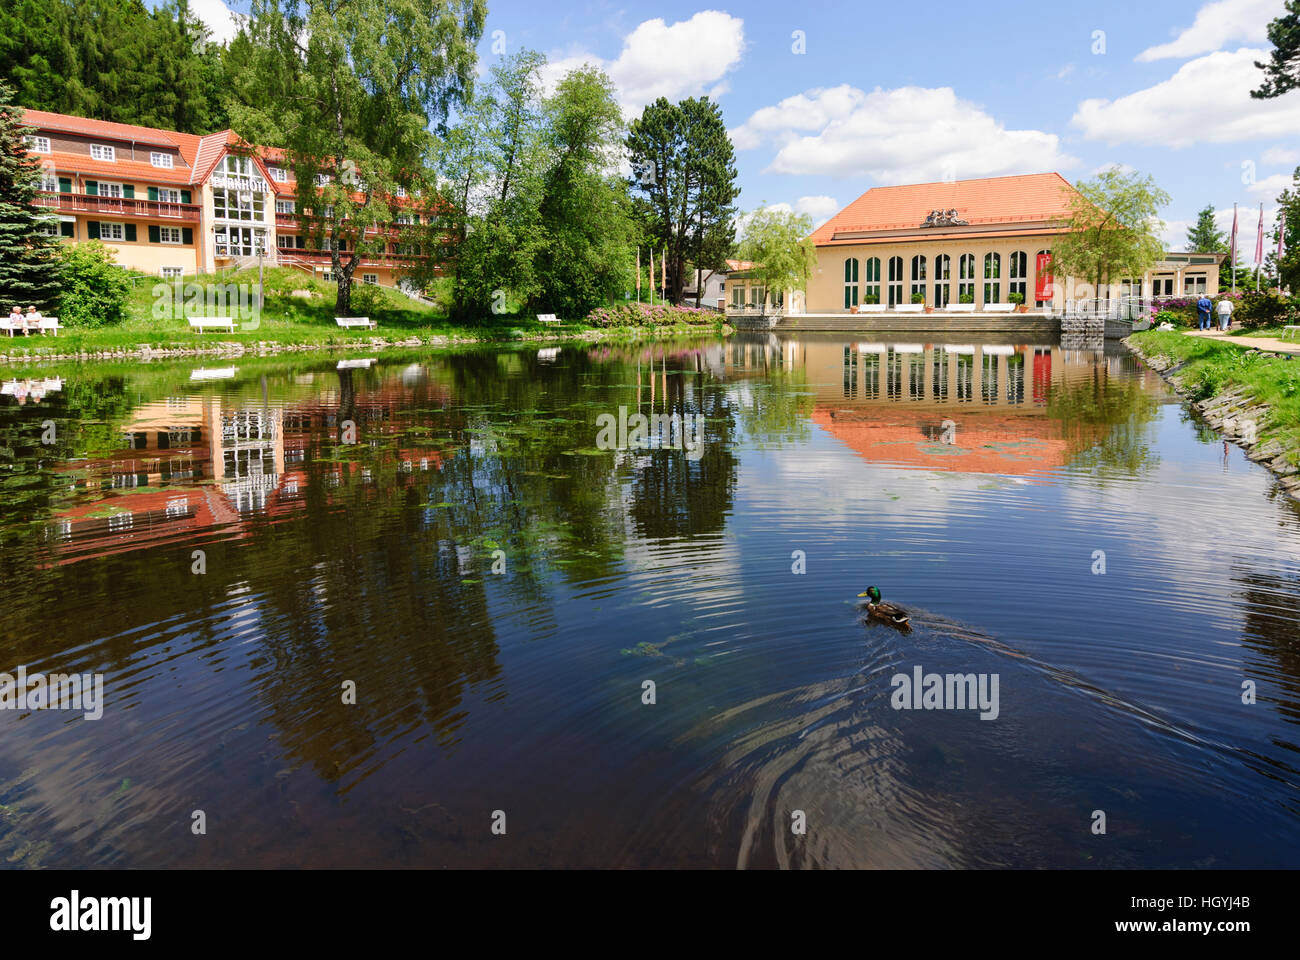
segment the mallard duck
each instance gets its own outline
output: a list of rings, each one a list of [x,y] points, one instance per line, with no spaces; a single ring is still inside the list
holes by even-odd
[[[910,615],[903,609],[893,604],[882,601],[880,591],[876,586],[871,586],[865,591],[857,596],[869,599],[866,608],[869,617],[902,628],[908,628],[910,624]]]

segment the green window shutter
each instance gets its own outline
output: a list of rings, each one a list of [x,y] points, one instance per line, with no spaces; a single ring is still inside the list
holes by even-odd
[[[300,235],[294,237],[295,244],[295,248],[300,249],[304,249],[304,237]]]
[[[157,187],[150,186],[148,189],[148,199],[154,202],[158,201],[159,192]]]
[[[186,245],[192,245],[194,240],[193,235],[193,228],[182,228],[183,244]]]
[[[148,225],[148,242],[154,244],[160,243],[160,227],[157,225]]]
[[[135,224],[125,224],[125,238],[126,242],[136,242],[137,238],[137,229]]]
[[[419,214],[413,214],[413,225],[420,225],[420,218]]]
[[[60,232],[62,237],[69,238],[73,238],[75,225],[72,221],[62,221],[60,225]]]
[[[98,191],[98,183],[95,181],[85,181],[85,190],[87,195],[92,196],[96,196]]]
[[[72,193],[72,179],[69,177],[60,177],[58,180],[60,193]]]
[[[123,185],[123,199],[134,199],[134,185],[130,184]]]
[[[192,202],[191,197],[191,191],[181,190],[181,202],[185,204],[189,204]]]
[[[100,238],[100,223],[92,221],[87,223],[88,233],[88,239],[96,240]]]

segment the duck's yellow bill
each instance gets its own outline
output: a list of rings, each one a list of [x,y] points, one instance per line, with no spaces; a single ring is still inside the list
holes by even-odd
[[[866,592],[864,592],[857,595],[860,598],[867,597],[870,595]]]

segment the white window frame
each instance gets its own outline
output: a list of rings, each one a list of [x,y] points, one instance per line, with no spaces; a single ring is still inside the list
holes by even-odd
[[[35,223],[35,227],[37,232],[45,236],[56,237],[60,236],[61,231],[59,219],[44,217],[37,217]]]
[[[180,266],[160,266],[160,276],[165,279],[173,279],[183,277],[184,273],[184,267]]]
[[[270,169],[272,179],[276,182],[285,183],[289,181],[288,171],[281,167],[277,166],[272,166]]]
[[[100,239],[112,242],[125,242],[125,224],[120,222],[104,222],[100,221]],[[117,233],[117,236],[107,235],[111,232]]]
[[[116,147],[102,144],[90,144],[90,150],[92,159],[103,162],[116,162]]]
[[[277,199],[275,202],[275,212],[279,215],[296,215],[296,201],[292,199]]]
[[[182,229],[178,227],[164,226],[160,226],[159,231],[160,243],[178,245],[183,243],[183,236]],[[175,239],[168,239],[169,235],[175,236]]]
[[[287,249],[294,249],[294,237],[290,235],[276,233],[276,242],[277,248],[282,250]]]
[[[396,186],[394,193],[395,197],[400,198],[407,198],[407,192],[405,188],[401,186]]]
[[[24,138],[27,149],[29,153],[42,153],[47,154],[51,152],[51,143],[48,137],[29,135]]]
[[[180,190],[171,188],[160,188],[158,190],[158,202],[163,203],[173,203],[178,204],[182,202],[182,194]]]
[[[316,186],[321,187],[328,186],[332,181],[331,175],[326,173],[321,173],[316,175],[315,180]]]
[[[55,173],[46,171],[41,173],[40,190],[43,192],[58,192],[58,178]]]
[[[363,285],[378,285],[378,275],[371,273],[363,273],[362,279]]]
[[[123,183],[98,181],[97,184],[97,196],[109,199],[124,199]],[[105,192],[107,188],[111,188],[109,192]]]
[[[174,159],[171,154],[163,152],[151,152],[150,157],[151,166],[164,169],[174,169]]]

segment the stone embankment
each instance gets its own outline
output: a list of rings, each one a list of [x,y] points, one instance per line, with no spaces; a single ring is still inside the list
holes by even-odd
[[[1151,368],[1159,373],[1208,425],[1222,433],[1225,438],[1243,448],[1248,458],[1268,468],[1277,478],[1282,489],[1294,499],[1300,500],[1300,451],[1290,448],[1277,439],[1260,437],[1270,425],[1270,408],[1254,399],[1241,387],[1233,386],[1213,397],[1195,401],[1178,373],[1184,365],[1163,355],[1149,356],[1127,338],[1124,343]]]

